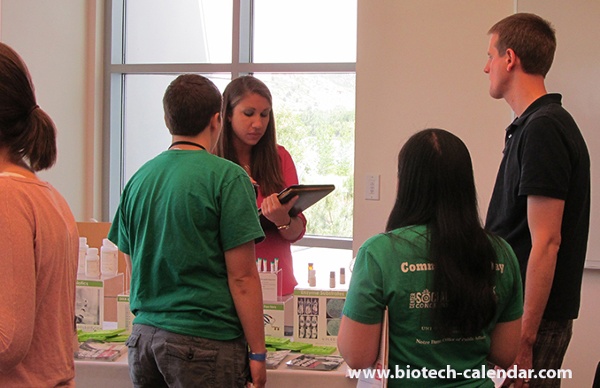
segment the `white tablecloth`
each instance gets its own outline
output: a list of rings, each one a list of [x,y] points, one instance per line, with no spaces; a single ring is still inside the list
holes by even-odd
[[[347,367],[345,363],[333,371],[309,371],[292,369],[285,365],[285,361],[298,355],[293,355],[286,358],[277,369],[267,371],[267,388],[302,388],[306,387],[345,388],[356,387],[356,380],[345,377]],[[76,387],[81,388],[131,388],[132,384],[129,376],[127,354],[123,354],[118,360],[110,362],[86,361],[75,360],[76,378]]]

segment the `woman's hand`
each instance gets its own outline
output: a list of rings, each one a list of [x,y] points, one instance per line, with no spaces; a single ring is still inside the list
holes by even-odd
[[[264,199],[261,205],[261,212],[268,220],[272,222],[277,226],[285,225],[289,225],[291,220],[289,213],[290,210],[294,205],[297,201],[299,197],[297,195],[285,204],[281,204],[278,198],[278,194],[276,193],[269,196]]]

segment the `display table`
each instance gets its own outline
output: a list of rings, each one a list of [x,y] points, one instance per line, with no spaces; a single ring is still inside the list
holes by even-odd
[[[336,285],[347,288],[351,275],[350,264],[352,257],[352,251],[320,248],[293,247],[294,271],[299,283],[298,287],[308,287],[307,270],[308,263],[313,263],[316,270],[317,286],[313,289],[329,290],[329,275],[331,271],[336,272]],[[267,369],[267,388],[319,387],[336,388],[356,387],[357,380],[346,377],[347,364],[343,363],[335,371],[316,371],[292,369],[284,363],[298,355],[294,354],[286,358],[277,369]],[[116,360],[111,362],[85,361],[75,360],[75,380],[77,388],[131,388],[132,384],[129,375],[127,353]],[[345,268],[346,280],[345,285],[339,285],[339,268]],[[103,329],[116,329],[116,323],[105,321]]]
[[[277,369],[267,370],[267,387],[272,388],[318,387],[337,388],[352,388],[356,387],[357,380],[346,377],[347,365],[344,363],[334,371],[308,371],[289,368],[284,362],[298,355],[291,355],[282,362]],[[76,386],[80,388],[131,388],[132,384],[129,375],[127,353],[116,360],[111,362],[87,361],[75,360],[75,378]]]
[[[117,388],[130,388],[133,386],[130,380],[127,357],[127,352],[118,359],[110,362],[94,361],[89,361],[75,360],[75,382],[77,387],[86,388],[100,388],[104,387]]]

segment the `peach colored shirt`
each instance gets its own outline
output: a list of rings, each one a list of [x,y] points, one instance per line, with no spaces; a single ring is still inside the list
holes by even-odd
[[[41,387],[74,386],[74,362],[73,351],[75,290],[78,249],[78,234],[76,222],[66,201],[50,184],[14,174],[0,174],[0,385],[8,387]]]

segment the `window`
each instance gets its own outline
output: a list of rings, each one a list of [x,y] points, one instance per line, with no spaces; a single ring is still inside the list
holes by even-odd
[[[252,74],[264,81],[272,92],[278,141],[290,151],[298,170],[300,183],[334,183],[336,190],[305,213],[309,222],[303,243],[318,246],[350,249],[352,232],[356,36],[356,0],[177,0],[107,0],[108,62],[106,67],[107,91],[107,156],[110,165],[106,173],[108,218],[112,218],[117,206],[122,188],[134,172],[144,163],[165,149],[171,139],[163,121],[162,97],[168,84],[180,73],[198,73],[208,77],[223,91],[230,80],[244,74]]]

